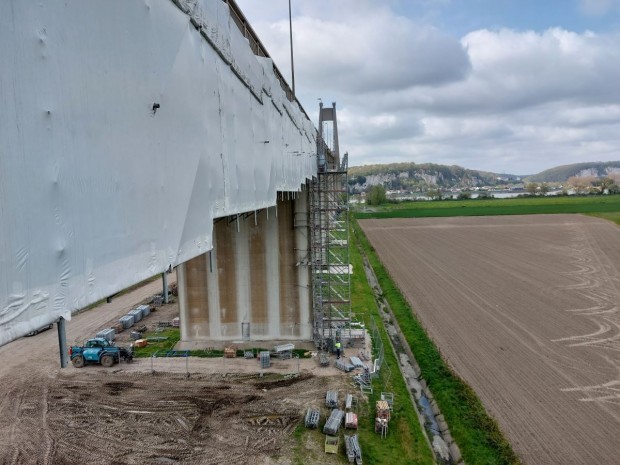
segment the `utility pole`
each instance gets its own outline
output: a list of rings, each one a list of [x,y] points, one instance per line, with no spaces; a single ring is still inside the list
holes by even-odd
[[[291,4],[291,0],[288,0],[289,14],[289,21],[290,43],[291,62],[292,84],[292,89],[293,99],[295,99],[295,79],[294,70],[293,47],[292,24]]]

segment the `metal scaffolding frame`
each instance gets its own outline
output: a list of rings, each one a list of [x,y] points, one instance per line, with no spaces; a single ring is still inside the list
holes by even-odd
[[[345,154],[341,164],[338,149],[338,140],[335,102],[332,108],[323,108],[322,102],[320,106],[319,131],[317,152],[318,174],[311,184],[310,195],[310,240],[313,310],[313,338],[318,349],[332,351],[335,342],[351,339],[351,314],[350,283],[351,269],[349,257],[349,231],[347,173],[348,155]],[[323,136],[324,122],[332,121],[333,143],[331,149],[325,142]]]

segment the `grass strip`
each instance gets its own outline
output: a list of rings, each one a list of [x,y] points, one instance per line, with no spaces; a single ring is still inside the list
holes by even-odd
[[[451,370],[413,312],[408,303],[383,266],[372,247],[356,222],[352,220],[351,224],[354,235],[366,254],[387,300],[420,367],[422,376],[426,381],[448,424],[452,435],[459,447],[467,465],[520,465],[520,461],[501,432],[495,420],[488,415],[481,402],[473,390]]]
[[[377,207],[373,207],[373,211],[354,211],[355,219],[385,218],[438,217],[514,215],[538,214],[582,213],[591,214],[617,214],[620,210],[620,195],[578,197],[574,196],[494,199],[476,200],[457,200],[405,202],[398,204],[388,204]]]
[[[435,463],[433,453],[430,449],[421,429],[416,409],[410,398],[409,391],[402,377],[396,357],[392,349],[378,310],[373,291],[366,280],[362,258],[357,246],[356,234],[350,237],[350,261],[354,268],[351,283],[352,311],[369,329],[372,317],[376,322],[384,348],[384,364],[379,378],[373,382],[374,390],[369,399],[366,412],[360,412],[358,419],[358,432],[365,464],[423,465]],[[380,399],[380,389],[394,393],[394,413],[389,426],[389,433],[383,440],[374,430],[375,413],[374,408],[376,401]]]
[[[151,357],[156,353],[160,352],[163,357],[164,353],[174,349],[175,345],[180,341],[180,328],[169,327],[161,331],[154,331],[148,332],[143,335],[144,338],[167,338],[163,340],[153,340],[149,341],[147,346],[143,347],[135,347],[134,352],[134,357],[139,358]],[[220,358],[224,356],[224,351],[210,348],[195,350],[189,350],[189,356],[204,358]],[[301,349],[293,349],[293,355],[302,358],[310,358],[308,351]],[[269,349],[263,348],[253,348],[248,350],[252,350],[256,357],[260,351],[269,351]],[[239,348],[236,352],[237,357],[243,358],[245,350]]]

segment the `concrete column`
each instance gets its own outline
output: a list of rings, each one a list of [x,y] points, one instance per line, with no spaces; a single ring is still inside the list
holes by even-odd
[[[61,316],[57,322],[58,338],[59,342],[60,358],[60,364],[61,368],[66,368],[67,364],[67,357],[68,359],[66,340],[65,319]]]
[[[168,283],[167,272],[163,272],[162,274],[163,290],[163,302],[166,304],[170,303],[169,302],[168,289]]]

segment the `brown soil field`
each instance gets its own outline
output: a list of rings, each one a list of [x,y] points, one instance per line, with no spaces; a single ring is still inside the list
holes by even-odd
[[[490,414],[494,417],[524,463],[530,465],[583,465],[620,463],[620,249],[620,228],[607,221],[579,215],[535,215],[529,216],[436,218],[378,220],[362,220],[360,224],[381,259],[444,356],[457,373],[475,389]]]
[[[19,339],[0,348],[0,465],[47,464],[53,465],[114,464],[218,464],[289,465],[297,455],[309,464],[339,464],[343,458],[324,454],[321,433],[306,436],[302,445],[293,440],[294,429],[302,423],[308,406],[322,407],[322,422],[328,415],[324,402],[326,390],[339,390],[342,402],[346,393],[360,394],[351,384],[351,374],[346,375],[332,367],[320,368],[314,359],[292,360],[273,360],[270,369],[261,370],[257,359],[193,358],[157,358],[151,366],[151,359],[139,359],[108,368],[97,366],[59,368],[58,340],[55,328],[33,337]],[[66,325],[68,344],[79,344],[161,290],[161,281],[156,281],[116,297],[112,301],[74,316]],[[158,308],[139,325],[156,326],[158,320],[168,320],[178,315],[178,305],[173,303]],[[121,334],[119,345],[127,338],[127,331]]]

